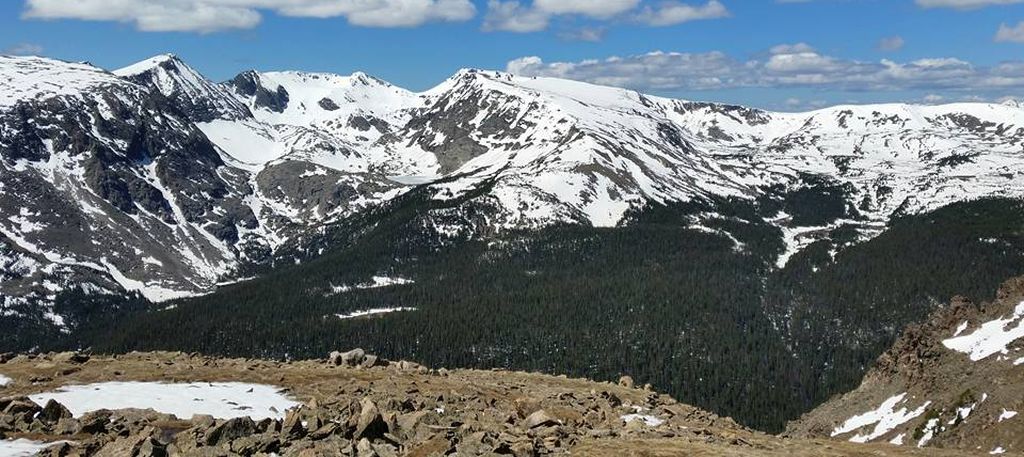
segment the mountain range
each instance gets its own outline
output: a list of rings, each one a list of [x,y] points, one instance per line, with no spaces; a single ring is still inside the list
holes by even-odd
[[[772,341],[773,352],[800,366],[780,377],[816,380],[839,363],[826,344],[852,348],[849,372],[859,373],[910,324],[954,293],[995,290],[992,283],[1022,272],[1016,222],[1024,189],[1024,110],[1018,104],[878,105],[837,106],[805,113],[782,113],[738,106],[671,99],[573,81],[468,69],[423,92],[408,91],[368,75],[246,71],[224,83],[210,81],[174,55],[163,55],[117,70],[44,58],[0,56],[0,286],[4,346],[27,350],[62,334],[79,344],[120,344],[117,349],[178,344],[154,334],[152,341],[126,331],[84,343],[79,334],[99,335],[94,324],[141,312],[132,329],[170,318],[176,334],[205,324],[215,301],[253,325],[234,334],[262,331],[255,310],[289,299],[286,313],[310,319],[383,309],[427,308],[442,298],[422,295],[427,280],[455,281],[446,266],[410,267],[441,252],[467,252],[459,265],[490,265],[495,251],[529,253],[529,265],[501,264],[525,275],[512,285],[559,287],[540,280],[546,270],[583,271],[609,263],[602,274],[629,272],[642,293],[688,283],[665,306],[704,296],[682,292],[729,283],[700,307],[662,309],[632,330],[634,339],[668,313],[696,313],[712,335],[724,325],[739,339]],[[393,342],[414,340],[412,326],[404,335],[359,342],[389,356],[420,356],[430,361],[520,367],[527,358],[514,342],[481,339],[462,356]],[[343,345],[333,341],[299,349],[285,341],[217,346],[230,355],[290,356]],[[877,276],[915,284],[899,295],[880,283],[851,295],[842,289]],[[840,379],[801,399],[801,409],[860,379],[835,374]],[[497,293],[499,281],[464,272],[460,281]],[[686,332],[679,329],[680,355],[705,364]],[[972,272],[954,275],[949,259],[977,261]],[[283,293],[279,299],[241,298],[245,290]],[[403,287],[419,291],[402,297],[364,298]],[[661,278],[661,262],[678,262],[677,277]],[[616,299],[630,314],[650,300]],[[681,234],[628,231],[668,225]],[[960,256],[916,258],[939,248]],[[605,308],[594,316],[622,317],[622,308]],[[330,257],[362,247],[362,257]],[[180,345],[203,350],[209,342],[191,341]],[[617,362],[599,368],[610,373],[623,367]],[[343,269],[369,258],[358,271]],[[884,256],[911,252],[896,262]],[[475,293],[459,299],[488,301]],[[456,251],[470,242],[480,250]],[[685,385],[664,386],[674,394]],[[764,388],[783,389],[783,380]]]

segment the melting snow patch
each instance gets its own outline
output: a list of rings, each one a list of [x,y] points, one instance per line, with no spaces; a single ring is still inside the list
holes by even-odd
[[[28,457],[36,455],[47,447],[56,443],[46,443],[21,439],[14,440],[0,440],[0,457]]]
[[[958,326],[954,334],[953,333],[953,337],[956,337],[963,333],[967,328],[968,326],[968,321],[964,321],[963,323]]]
[[[997,421],[998,422],[1002,422],[1002,421],[1010,419],[1014,417],[1018,414],[1016,411],[1012,411],[1004,409],[1003,409]]]
[[[4,387],[8,385],[12,380],[8,377],[4,375],[0,374],[0,387]]]
[[[904,438],[906,433],[902,433],[890,440],[889,443],[898,446],[903,445]]]
[[[412,307],[395,307],[391,308],[377,308],[357,311],[346,314],[337,314],[336,316],[342,319],[350,319],[369,316],[399,312],[405,312],[416,311],[419,309]]]
[[[343,285],[341,286],[335,286],[331,285],[331,295],[333,295],[348,292],[352,290],[358,290],[378,288],[399,285],[414,284],[413,280],[396,277],[395,278],[382,276],[373,276],[371,282],[359,284],[352,286]]]
[[[878,409],[848,418],[843,424],[832,431],[831,437],[851,432],[872,424],[876,424],[872,432],[866,435],[858,434],[852,437],[849,441],[863,443],[873,440],[884,435],[895,428],[923,414],[931,401],[926,402],[917,409],[910,411],[904,406],[897,410],[897,406],[905,403],[906,392],[887,399]]]
[[[152,382],[107,382],[98,384],[66,386],[53,392],[30,395],[31,400],[44,405],[48,400],[53,399],[64,405],[77,417],[87,412],[102,409],[112,410],[133,408],[149,409],[187,419],[197,414],[207,414],[224,419],[248,416],[256,420],[267,418],[282,419],[286,410],[298,405],[280,393],[280,388],[265,385],[238,383],[191,383],[171,384]]]
[[[988,453],[991,455],[1004,454],[1006,451],[1000,446],[998,446]]]
[[[633,421],[642,421],[646,425],[650,427],[655,427],[659,426],[664,423],[664,421],[656,417],[650,415],[636,414],[629,414],[621,416],[621,419],[627,424]]]
[[[932,419],[928,420],[924,427],[924,433],[922,437],[918,442],[917,447],[923,447],[933,438],[935,433],[941,429],[940,421],[937,417]]]
[[[975,331],[969,334],[944,340],[943,345],[950,349],[968,354],[972,361],[979,361],[997,353],[1008,354],[1007,345],[1020,338],[1024,337],[1024,326],[1021,321],[1024,316],[1024,301],[1016,307],[1012,316],[1008,318],[992,320],[983,324]]]

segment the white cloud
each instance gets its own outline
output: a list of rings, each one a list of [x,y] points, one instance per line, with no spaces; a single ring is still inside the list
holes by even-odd
[[[1024,3],[1024,0],[916,0],[916,4],[925,8],[951,8],[964,10],[980,8],[990,6]]]
[[[602,18],[607,19],[631,10],[639,5],[640,0],[603,0],[599,1],[591,0],[534,0],[533,7],[538,10],[552,15],[567,14],[578,14],[596,18]]]
[[[27,0],[27,7],[23,17],[31,19],[73,19],[130,23],[140,30],[161,32],[174,31],[206,33],[234,29],[249,29],[259,24],[262,18],[261,11],[271,11],[288,16],[321,18],[344,17],[354,25],[373,27],[409,27],[436,21],[465,21],[475,16],[475,8],[470,0],[76,0],[71,2],[64,0]]]
[[[522,33],[536,32],[547,29],[550,20],[550,15],[537,9],[526,7],[515,1],[504,2],[496,0],[488,0],[488,11],[482,27],[484,31],[502,31]]]
[[[905,45],[905,40],[900,36],[892,36],[890,37],[886,37],[881,39],[878,44],[878,49],[889,52],[898,50],[902,49]]]
[[[1024,89],[1024,62],[1008,62],[992,67],[976,67],[967,62],[952,58],[921,59],[908,62],[887,60],[868,62],[839,58],[822,54],[805,44],[774,46],[766,59],[739,60],[717,51],[702,53],[677,53],[655,52],[640,55],[574,62],[544,62],[540,57],[529,57],[513,60],[507,64],[507,71],[526,76],[550,76],[643,90],[713,90],[761,87],[802,87],[847,91],[946,90],[959,91]]]
[[[32,43],[19,43],[7,48],[0,50],[0,54],[13,55],[42,55],[45,49],[40,45]]]
[[[1024,43],[1024,20],[1013,27],[1011,27],[1006,24],[1002,24],[998,30],[994,41],[1001,42],[1011,42]]]
[[[646,7],[635,17],[639,22],[654,26],[670,26],[692,21],[723,18],[731,16],[728,10],[719,0],[710,0],[704,5],[691,5],[674,1],[666,2],[656,8]]]
[[[664,26],[675,25],[691,21],[729,17],[729,10],[718,0],[708,0],[704,3],[693,5],[672,0],[663,1],[656,7],[647,6],[640,8],[641,0],[534,0],[528,5],[517,0],[489,0],[487,14],[482,28],[486,31],[535,32],[546,29],[555,16],[574,15],[601,20],[608,20],[616,18],[630,18],[639,23],[654,26]]]

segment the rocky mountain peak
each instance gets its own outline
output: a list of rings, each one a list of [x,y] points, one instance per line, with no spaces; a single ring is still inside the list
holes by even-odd
[[[226,87],[208,80],[197,71],[173,54],[162,54],[114,71],[116,75],[160,93],[171,99],[193,120],[199,122],[207,122],[217,119],[236,120],[251,117],[248,109],[229,92]]]

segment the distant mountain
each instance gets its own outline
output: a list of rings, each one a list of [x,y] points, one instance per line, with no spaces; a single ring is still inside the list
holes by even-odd
[[[175,56],[163,55],[111,72],[86,64],[33,57],[0,57],[0,343],[4,347],[27,349],[43,344],[101,345],[118,350],[157,345],[279,357],[323,349],[353,335],[311,330],[315,326],[352,330],[326,317],[366,311],[353,297],[372,297],[373,309],[430,308],[440,311],[409,326],[391,325],[347,343],[372,346],[381,353],[465,364],[545,369],[579,356],[580,348],[543,349],[586,338],[608,346],[603,359],[573,368],[577,374],[610,376],[625,367],[647,366],[645,377],[691,401],[758,426],[773,427],[852,383],[900,331],[954,292],[986,294],[994,280],[1024,273],[1024,246],[1016,235],[1024,192],[1024,110],[1015,104],[887,105],[841,106],[804,113],[775,113],[747,107],[677,100],[567,80],[522,77],[495,71],[462,70],[432,89],[416,94],[367,75],[247,71],[222,84],[208,80]],[[751,368],[736,386],[728,385],[727,359],[741,352]],[[462,327],[465,348],[421,337],[427,327],[439,333]],[[317,336],[271,334],[270,323],[288,320]],[[559,306],[572,307],[580,325],[553,328]],[[674,348],[672,357],[624,357],[638,348]],[[768,404],[750,404],[737,400],[752,389],[764,389]],[[723,386],[693,388],[704,376],[705,369]],[[707,341],[719,337],[730,344],[709,348]],[[966,272],[952,268],[950,260],[971,266]],[[611,332],[617,319],[631,331]],[[751,380],[778,375],[762,387]]]

